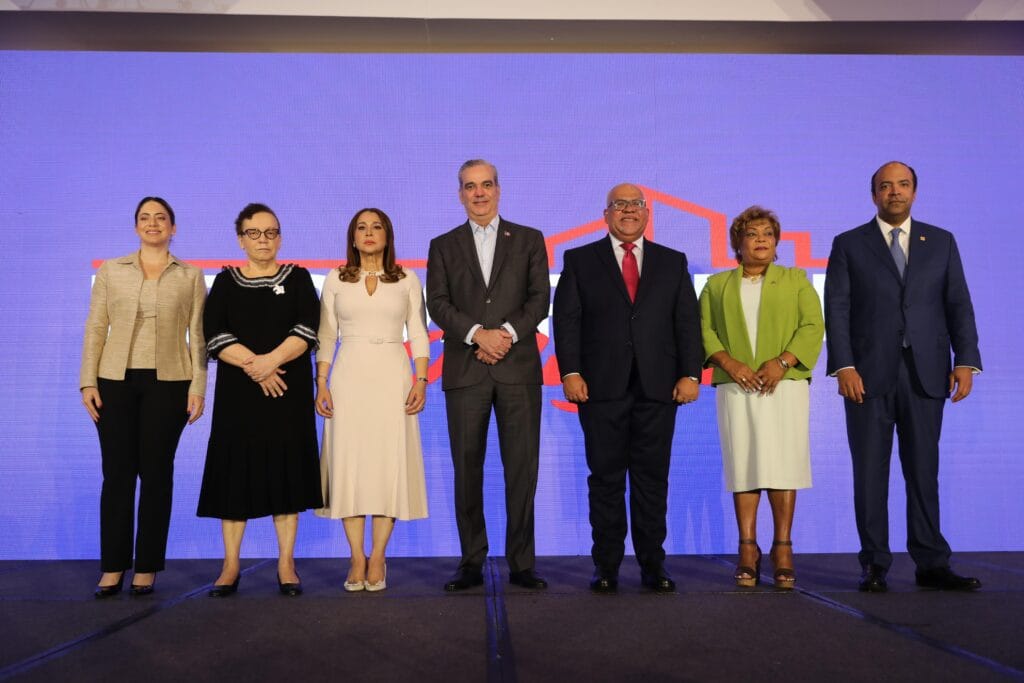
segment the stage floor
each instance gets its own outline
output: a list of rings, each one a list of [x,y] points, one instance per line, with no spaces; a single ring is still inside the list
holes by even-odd
[[[220,601],[205,596],[219,569],[220,560],[170,560],[152,596],[96,600],[90,595],[98,574],[96,561],[0,561],[0,680],[55,681],[358,681],[962,681],[1024,680],[1024,590],[1024,553],[961,553],[954,555],[954,570],[981,578],[983,590],[967,594],[920,590],[914,586],[912,562],[899,554],[890,573],[888,594],[862,594],[855,590],[859,572],[855,555],[796,555],[797,590],[785,593],[766,586],[745,590],[731,585],[734,556],[671,556],[665,563],[680,588],[676,594],[656,595],[641,588],[635,562],[626,557],[617,596],[590,594],[591,559],[583,557],[540,558],[537,571],[551,583],[547,592],[529,591],[507,584],[507,569],[502,558],[488,560],[484,587],[446,595],[441,587],[458,562],[451,558],[398,558],[389,560],[386,592],[346,594],[342,589],[347,559],[301,559],[297,563],[306,593],[295,599],[277,595],[275,560],[246,560],[238,594]]]

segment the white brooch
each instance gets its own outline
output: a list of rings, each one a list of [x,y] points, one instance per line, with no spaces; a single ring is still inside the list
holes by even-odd
[[[506,237],[510,237],[511,235],[512,234],[508,231],[504,231],[504,236]]]
[[[285,289],[282,285],[278,284],[273,286],[272,291],[277,295],[281,295],[285,293]]]

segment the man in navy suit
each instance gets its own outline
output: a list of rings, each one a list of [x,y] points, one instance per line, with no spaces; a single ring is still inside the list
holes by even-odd
[[[982,584],[975,578],[959,576],[949,568],[950,547],[940,531],[938,484],[939,440],[945,400],[960,401],[970,394],[974,374],[982,369],[974,313],[956,242],[952,233],[909,217],[917,186],[916,172],[903,162],[887,162],[871,178],[871,193],[879,214],[873,220],[834,238],[824,291],[829,374],[837,377],[839,394],[844,397],[848,437],[853,465],[855,513],[860,540],[861,592],[886,592],[886,575],[892,561],[888,538],[888,493],[894,426],[899,437],[899,455],[906,485],[908,550],[916,565],[916,583],[923,587],[951,590],[975,590]]]
[[[564,268],[555,293],[553,319],[555,347],[566,399],[577,404],[585,442],[595,571],[590,587],[599,594],[617,591],[619,565],[623,559],[627,522],[624,490],[629,474],[632,539],[643,585],[657,592],[674,592],[675,583],[664,569],[668,476],[677,405],[696,401],[703,357],[698,304],[684,254],[643,238],[650,215],[641,191],[635,185],[621,184],[609,191],[604,216],[610,234],[594,243],[564,252]]]
[[[483,504],[483,472],[488,429],[492,410],[495,415],[504,474],[507,522],[506,551],[511,583],[530,589],[545,589],[548,583],[535,573],[534,504],[539,458],[542,371],[535,330],[547,314],[551,296],[546,246],[541,231],[505,220],[497,214],[500,190],[496,168],[487,161],[476,159],[465,162],[459,170],[459,197],[469,220],[430,241],[427,271],[427,304],[432,318],[444,332],[444,356],[442,378],[455,479],[455,510],[462,554],[459,568],[444,586],[446,591],[457,591],[483,584],[482,567],[488,551]]]

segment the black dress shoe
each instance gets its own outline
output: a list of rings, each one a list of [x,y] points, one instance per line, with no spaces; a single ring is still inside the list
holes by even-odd
[[[480,568],[472,567],[462,567],[453,574],[444,586],[444,590],[448,592],[453,592],[463,590],[483,584],[483,576]]]
[[[510,571],[509,578],[510,584],[518,585],[524,588],[541,590],[548,587],[547,581],[535,573],[533,569],[526,569],[519,571]]]
[[[676,591],[676,585],[674,581],[662,567],[651,572],[641,571],[641,582],[643,586],[652,590],[658,593],[671,593]]]
[[[216,583],[208,593],[208,597],[219,598],[227,597],[236,593],[239,585],[240,575],[236,577],[233,583],[225,585],[217,585]]]
[[[981,588],[981,582],[976,578],[957,575],[948,567],[942,567],[923,570],[918,570],[915,574],[916,584],[920,587],[942,590],[961,591],[971,591]]]
[[[114,596],[118,594],[122,591],[124,576],[123,572],[115,584],[108,586],[97,586],[94,592],[94,597],[98,599],[102,599]]]
[[[878,565],[870,564],[864,566],[861,578],[858,585],[858,590],[862,592],[881,593],[887,592],[887,583],[886,579],[887,571],[888,570]]]
[[[282,583],[279,574],[277,578],[280,593],[285,596],[292,597],[300,596],[303,592],[301,583]]]
[[[600,570],[595,570],[593,577],[590,582],[590,588],[594,593],[601,594],[613,594],[617,592],[618,580],[617,575],[609,572],[604,572]]]

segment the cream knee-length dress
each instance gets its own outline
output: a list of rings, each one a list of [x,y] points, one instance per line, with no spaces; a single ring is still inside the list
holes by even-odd
[[[406,329],[413,358],[430,356],[421,282],[413,270],[405,270],[407,276],[395,282],[378,282],[373,295],[367,292],[364,273],[356,283],[342,282],[336,269],[327,274],[322,292],[317,362],[332,362],[329,385],[334,408],[333,417],[324,421],[321,460],[321,478],[324,507],[315,512],[321,517],[338,518],[365,515],[380,515],[405,520],[425,518],[428,512],[421,441],[418,416],[405,414],[405,402],[413,382],[410,360],[404,341]]]

